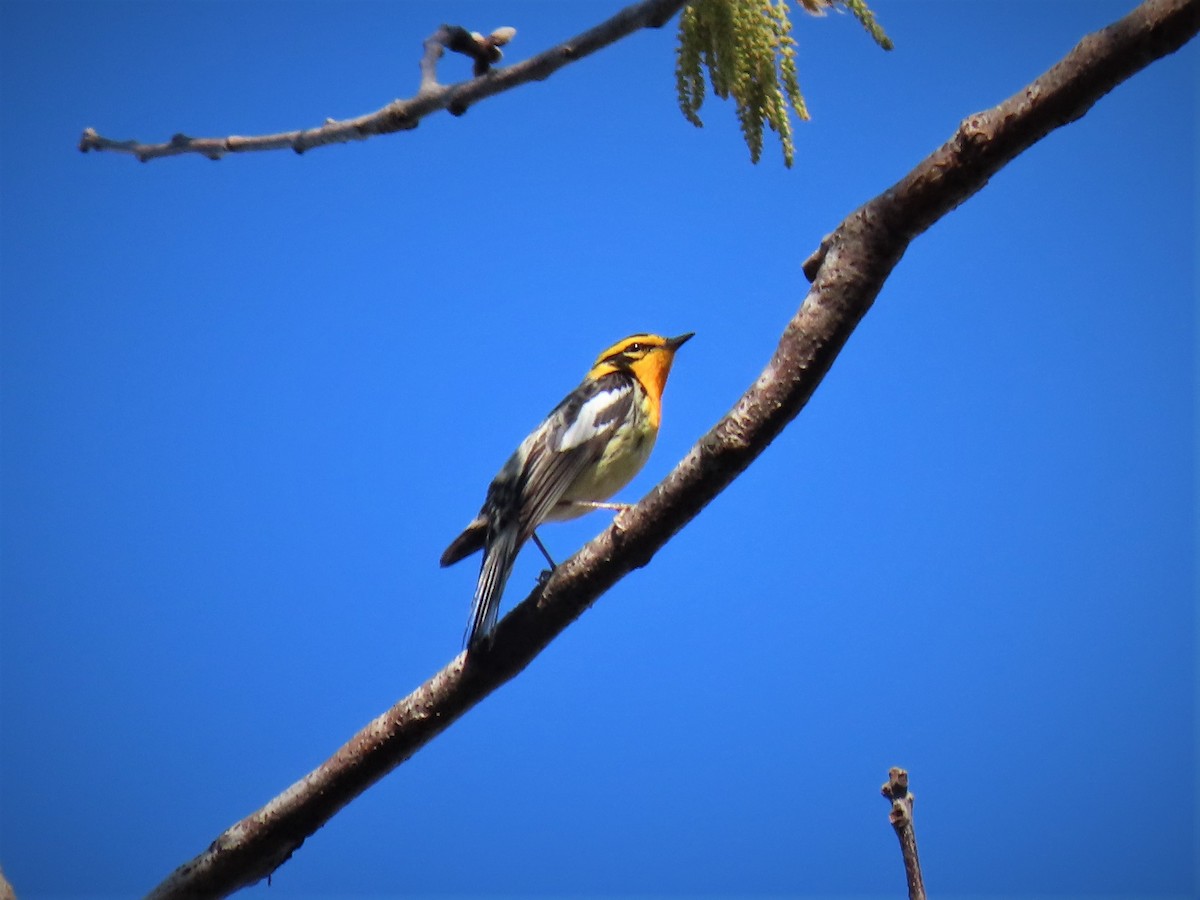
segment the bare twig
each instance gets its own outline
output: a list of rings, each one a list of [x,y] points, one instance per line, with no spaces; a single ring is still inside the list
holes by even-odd
[[[424,42],[425,53],[421,61],[421,84],[418,93],[409,99],[396,100],[373,113],[346,120],[327,119],[320,127],[266,135],[196,138],[181,133],[162,143],[148,144],[133,140],[114,140],[101,135],[91,128],[83,130],[78,149],[129,153],[144,162],[164,157],[195,153],[217,161],[227,154],[290,148],[298,153],[326,145],[365,139],[372,136],[414,129],[424,117],[444,109],[461,116],[474,103],[531,81],[544,80],[559,69],[641,29],[662,27],[684,4],[687,0],[645,0],[627,7],[603,23],[529,59],[500,69],[487,68],[499,58],[498,47],[510,40],[515,29],[501,28],[485,38],[457,26],[442,26]],[[475,60],[475,79],[450,85],[438,84],[435,68],[443,47],[465,53]]]
[[[881,794],[892,803],[888,818],[898,837],[904,862],[909,900],[925,900],[926,896],[919,860],[913,820],[914,796],[909,790],[908,773],[903,769],[894,767],[889,770],[889,779],[881,788]]]
[[[1123,19],[1084,40],[1055,67],[996,108],[965,119],[954,136],[895,185],[848,216],[805,265],[812,286],[759,378],[733,407],[650,494],[564,564],[499,624],[491,651],[468,660],[460,656],[352,738],[331,759],[262,808],[221,834],[207,850],[175,871],[150,896],[155,897],[223,896],[267,876],[337,811],[417,751],[483,697],[520,672],[559,633],[625,574],[648,563],[657,551],[760,454],[805,405],[913,238],[983,187],[991,175],[1054,128],[1078,119],[1108,91],[1153,61],[1177,50],[1200,30],[1200,0],[1148,0]]]

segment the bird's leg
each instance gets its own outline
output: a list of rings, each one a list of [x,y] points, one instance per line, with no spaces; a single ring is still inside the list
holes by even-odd
[[[535,531],[530,534],[533,541],[545,558],[551,568],[545,570],[538,576],[538,582],[539,586],[543,586],[557,567],[557,566],[551,557]]]
[[[535,531],[530,534],[532,539],[549,564],[551,571],[558,567],[557,565],[549,554],[547,550],[537,535]]]

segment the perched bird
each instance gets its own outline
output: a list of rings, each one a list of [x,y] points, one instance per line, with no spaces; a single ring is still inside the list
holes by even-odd
[[[488,641],[496,623],[501,596],[518,552],[531,537],[554,568],[554,564],[534,531],[542,522],[568,520],[595,509],[624,509],[627,505],[604,502],[628,483],[644,465],[654,445],[660,425],[662,393],[677,349],[694,335],[689,333],[672,338],[651,334],[635,334],[614,344],[601,354],[583,380],[517,448],[490,485],[481,511],[444,552],[439,563],[447,567],[481,549],[484,553],[467,636],[468,651]]]

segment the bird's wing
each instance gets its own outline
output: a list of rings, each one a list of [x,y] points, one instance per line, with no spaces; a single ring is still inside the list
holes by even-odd
[[[517,514],[519,539],[522,543],[552,509],[579,475],[599,458],[609,437],[628,413],[634,400],[632,383],[625,377],[614,373],[597,380],[585,382],[560,403],[514,453],[489,488],[487,500],[480,513],[443,553],[439,564],[446,567],[484,548],[490,523],[492,534],[500,533]],[[487,511],[492,510],[493,521],[489,523]]]
[[[499,601],[519,549],[580,475],[600,458],[611,436],[631,410],[635,390],[628,377],[615,373],[597,380],[586,382],[570,394],[517,449],[490,487],[484,509],[487,519],[485,553],[477,586],[467,638],[468,649],[478,646],[488,638],[495,626],[499,608]]]
[[[633,386],[628,377],[620,373],[613,373],[597,380],[586,382],[563,401],[547,418],[541,427],[526,439],[517,455],[521,458],[521,531],[523,539],[542,522],[583,471],[599,459],[613,433],[629,414],[635,399]]]

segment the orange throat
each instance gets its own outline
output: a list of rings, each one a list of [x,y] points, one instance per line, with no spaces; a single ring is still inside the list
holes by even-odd
[[[650,355],[633,363],[630,368],[646,392],[650,401],[648,410],[650,422],[654,428],[658,428],[660,421],[661,398],[673,361],[673,354],[660,352]]]

